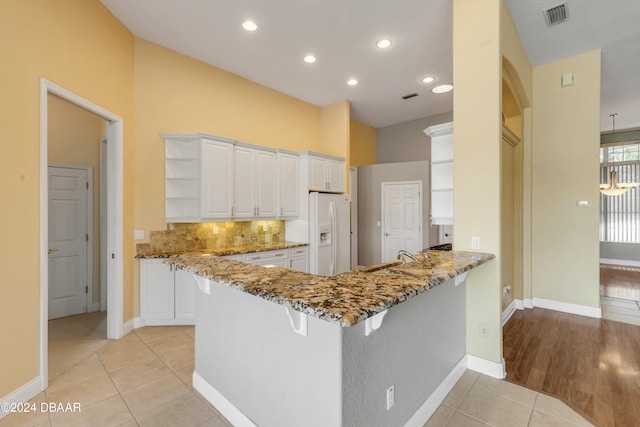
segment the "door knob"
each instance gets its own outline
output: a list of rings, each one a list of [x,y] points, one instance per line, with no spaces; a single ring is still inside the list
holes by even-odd
[[[49,248],[48,250],[48,254],[52,254],[50,253],[57,251],[57,249],[53,249]]]
[[[386,236],[390,236],[390,233],[386,232],[383,234]]]

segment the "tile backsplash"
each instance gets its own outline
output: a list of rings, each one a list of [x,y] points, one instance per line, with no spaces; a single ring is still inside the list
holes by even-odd
[[[149,243],[139,243],[136,249],[137,255],[148,255],[152,253],[178,253],[239,246],[245,246],[269,243],[284,242],[285,238],[285,221],[277,220],[269,221],[228,222],[208,223],[172,223],[167,225],[167,230],[159,231],[151,231],[149,235],[150,239]]]

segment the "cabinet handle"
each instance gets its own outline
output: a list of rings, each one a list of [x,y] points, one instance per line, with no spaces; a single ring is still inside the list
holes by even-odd
[[[275,253],[275,257],[278,257],[283,256],[286,254],[280,253],[276,254]]]
[[[257,260],[261,259],[261,256],[255,256],[250,258],[252,260]]]
[[[255,216],[259,216],[260,215],[259,211],[259,207],[256,208],[257,215]]]

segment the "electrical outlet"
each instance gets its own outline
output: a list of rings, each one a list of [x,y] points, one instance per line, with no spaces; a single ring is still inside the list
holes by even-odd
[[[487,337],[488,335],[488,325],[483,323],[480,323],[479,328],[479,335],[482,337]]]
[[[472,237],[471,240],[471,248],[474,249],[480,249],[480,237]]]
[[[394,389],[394,385],[391,385],[386,391],[386,396],[387,410],[390,410],[392,406],[393,406],[395,402]]]
[[[216,235],[219,233],[219,229],[218,226],[213,226],[213,234]]]
[[[145,238],[145,231],[143,230],[134,230],[134,240],[144,240]]]

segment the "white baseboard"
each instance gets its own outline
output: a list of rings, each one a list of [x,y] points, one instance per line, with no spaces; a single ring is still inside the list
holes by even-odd
[[[237,408],[210,384],[197,373],[194,370],[192,380],[193,384],[193,388],[197,391],[208,401],[235,427],[258,427],[248,417]]]
[[[27,402],[39,394],[43,389],[42,378],[38,376],[18,389],[6,396],[0,399],[0,407],[7,403],[14,404]],[[0,410],[0,420],[11,413]]]
[[[123,324],[123,331],[122,336],[124,336],[133,331],[134,329],[134,325],[135,319],[133,319],[128,321]]]
[[[600,261],[601,264],[607,264],[616,265],[629,266],[640,267],[640,261],[633,260],[629,260],[611,259],[601,258]]]
[[[501,320],[501,326],[504,327],[504,326],[515,312],[517,308],[516,300],[512,300],[512,301],[505,309],[502,313]]]
[[[464,373],[467,367],[467,356],[464,356],[436,389],[418,409],[407,422],[404,427],[422,427],[436,411],[439,406]]]
[[[195,325],[195,319],[172,319],[168,320],[158,319],[147,319],[139,317],[133,318],[133,328],[136,329],[143,327],[150,326],[191,326]]]
[[[600,307],[596,307],[586,306],[538,298],[533,298],[533,306],[558,311],[573,314],[596,318],[602,318],[602,311]]]
[[[493,377],[493,378],[502,379],[506,377],[505,361],[504,359],[499,363],[488,360],[469,354],[468,353],[466,357],[467,361],[467,365],[468,369]]]
[[[91,307],[90,312],[96,312],[100,311],[100,304],[99,302],[97,303],[93,303]]]
[[[533,303],[533,299],[526,298],[521,300],[519,299],[514,299],[515,307],[518,310],[522,310],[526,308],[532,308],[534,307]]]

